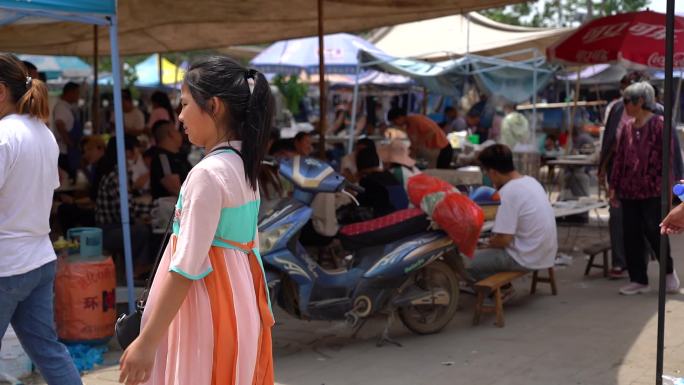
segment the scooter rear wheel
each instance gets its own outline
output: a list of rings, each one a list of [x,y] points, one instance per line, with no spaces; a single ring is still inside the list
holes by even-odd
[[[434,303],[430,304],[414,304],[403,306],[398,309],[399,316],[402,322],[408,329],[417,334],[433,334],[442,330],[453,318],[458,308],[459,293],[459,282],[457,276],[450,266],[441,261],[436,261],[411,275],[400,291],[411,289],[412,285],[416,289],[433,292],[443,291],[448,294],[448,302],[441,304]]]

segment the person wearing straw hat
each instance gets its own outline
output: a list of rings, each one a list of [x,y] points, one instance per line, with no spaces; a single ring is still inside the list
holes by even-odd
[[[388,171],[401,183],[406,191],[408,191],[407,187],[409,178],[422,172],[416,167],[415,168],[416,161],[410,157],[409,150],[410,142],[403,140],[393,140],[387,145],[381,147],[378,152],[379,152],[381,159],[387,166]]]

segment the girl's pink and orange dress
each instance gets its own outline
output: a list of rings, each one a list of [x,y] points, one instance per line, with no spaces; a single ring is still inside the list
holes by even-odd
[[[194,167],[182,187],[173,224],[173,232],[156,273],[142,321],[144,328],[147,312],[154,308],[163,281],[171,274],[179,274],[194,281],[186,298],[158,348],[152,374],[146,385],[274,385],[271,340],[271,328],[274,323],[261,261],[257,247],[257,216],[259,205],[258,192],[253,191],[247,183],[241,157],[233,150],[220,150],[211,153]],[[231,146],[239,150],[240,142],[230,142]],[[221,142],[217,147],[229,145]]]

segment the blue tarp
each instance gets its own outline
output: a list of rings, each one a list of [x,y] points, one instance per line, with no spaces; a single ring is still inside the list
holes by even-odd
[[[530,99],[534,94],[533,89],[535,64],[526,63],[508,62],[504,60],[480,57],[473,55],[440,62],[429,62],[415,59],[395,58],[382,54],[360,51],[360,59],[365,67],[387,72],[411,77],[417,85],[425,87],[431,92],[449,96],[460,96],[466,77],[473,76],[478,83],[486,91],[491,94],[501,95],[512,102],[519,103]],[[549,66],[536,64],[537,74],[537,91],[545,86],[551,78],[552,73]]]
[[[0,0],[0,8],[6,9],[10,9],[18,11],[49,11],[63,13],[84,14],[111,15],[115,14],[116,8],[115,0]]]
[[[67,21],[100,25],[108,25],[109,21],[106,17],[115,15],[116,9],[116,4],[115,0],[0,0],[0,25],[6,25],[16,23],[41,23],[59,21]]]
[[[436,63],[419,60],[399,58],[393,58],[387,55],[364,51],[360,51],[359,57],[362,63],[375,63],[368,67],[379,71],[401,75],[414,79],[415,84],[427,88],[431,92],[443,95],[452,96],[460,96],[467,73],[466,59],[463,58]]]
[[[35,55],[19,55],[18,57],[22,60],[28,61],[34,64],[40,72],[44,72],[49,80],[61,78],[84,78],[89,76],[92,74],[92,70],[91,66],[76,56],[57,56]]]
[[[489,66],[474,62],[472,64],[475,71],[473,75],[480,88],[487,91],[491,95],[499,95],[511,102],[518,104],[529,100],[532,98],[534,91],[538,92],[546,86],[553,76],[553,72],[542,70],[548,70],[548,67],[543,67],[536,74],[536,89],[533,90],[535,72],[530,70],[512,67],[504,67],[495,69],[490,71],[486,71]]]
[[[280,41],[273,44],[259,54],[250,62],[251,66],[263,72],[287,75],[299,75],[302,71],[312,74],[319,73],[318,37],[304,38]],[[357,36],[344,33],[324,35],[324,44],[325,72],[331,74],[355,74],[358,61],[358,52],[362,50],[381,53],[373,44]]]

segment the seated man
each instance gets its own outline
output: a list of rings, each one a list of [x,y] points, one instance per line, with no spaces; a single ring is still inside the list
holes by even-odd
[[[95,225],[103,230],[103,248],[114,253],[123,253],[123,238],[120,205],[120,196],[117,159],[117,148],[116,137],[111,137],[107,145],[105,155],[100,166],[101,178],[98,185],[97,196],[95,204]],[[131,243],[134,262],[134,276],[139,277],[150,271],[152,266],[150,250],[151,228],[146,223],[153,205],[149,202],[139,199],[135,199],[130,192],[128,196],[131,223],[130,227]],[[134,137],[126,135],[124,140],[126,157],[128,161],[135,159],[138,154],[139,141]]]
[[[356,160],[358,171],[359,184],[366,190],[357,196],[359,202],[361,207],[367,207],[372,209],[374,218],[386,215],[398,210],[404,209],[408,207],[408,196],[402,184],[389,172],[380,168],[380,161],[376,149],[368,147],[358,152]]]
[[[151,192],[154,199],[171,196],[178,196],[182,184],[189,172],[191,168],[186,155],[180,152],[183,141],[182,135],[172,122],[163,120],[155,123],[153,127],[153,134],[157,144],[153,151],[148,151],[152,154],[150,171],[151,173],[150,182]]]
[[[557,234],[554,213],[543,187],[534,178],[519,174],[514,167],[512,153],[508,147],[498,144],[487,148],[480,153],[479,160],[483,171],[492,181],[499,192],[501,199],[501,205],[497,212],[493,229],[486,248],[477,250],[468,271],[472,278],[477,281],[499,272],[510,271],[528,271],[553,267],[557,249]]]
[[[293,143],[297,154],[301,156],[311,156],[314,150],[312,142],[311,134],[308,132],[298,132],[294,138]]]
[[[88,182],[89,194],[84,196],[74,196],[70,194],[57,194],[57,196],[62,203],[57,207],[57,217],[61,230],[64,231],[74,227],[85,226],[94,226],[95,222],[94,217],[94,202],[96,198],[99,179],[97,172],[99,163],[105,154],[105,143],[101,137],[92,135],[82,138],[80,145],[82,156],[82,165],[80,170],[85,176]]]

